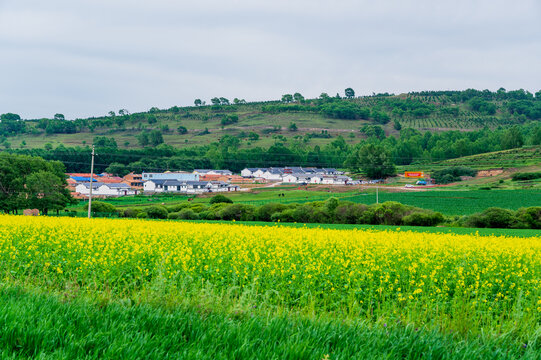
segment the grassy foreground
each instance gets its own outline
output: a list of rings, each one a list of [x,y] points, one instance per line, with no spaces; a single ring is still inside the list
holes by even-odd
[[[215,311],[201,306],[179,306],[173,309],[149,304],[128,305],[119,301],[106,303],[80,298],[67,301],[65,296],[41,294],[35,291],[26,291],[19,287],[5,287],[0,290],[0,353],[1,358],[96,359],[326,359],[466,359],[537,359],[541,350],[539,341],[517,346],[508,333],[496,339],[484,335],[465,340],[456,336],[398,323],[373,323],[300,316],[296,314],[271,314]]]

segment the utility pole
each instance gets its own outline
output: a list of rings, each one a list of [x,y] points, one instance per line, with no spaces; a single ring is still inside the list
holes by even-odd
[[[94,149],[94,145],[92,146],[91,169],[90,183],[89,190],[89,194],[88,213],[88,217],[90,220],[91,216],[91,211],[92,195],[93,181],[94,161],[94,157],[95,153]]]

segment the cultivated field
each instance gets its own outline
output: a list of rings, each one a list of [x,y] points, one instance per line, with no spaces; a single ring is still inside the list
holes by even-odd
[[[263,359],[304,358],[320,359],[397,357],[414,359],[423,356],[442,358],[536,358],[541,350],[538,331],[541,318],[541,237],[527,238],[364,230],[337,230],[318,228],[269,227],[158,221],[50,218],[0,216],[0,267],[3,271],[0,328],[4,357],[71,357],[83,355],[96,358],[239,358],[250,356]]]

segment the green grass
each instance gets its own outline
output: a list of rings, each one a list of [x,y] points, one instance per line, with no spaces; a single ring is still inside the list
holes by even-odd
[[[379,192],[379,202],[392,201],[396,201],[405,204],[440,212],[447,215],[467,215],[482,211],[490,207],[497,207],[516,210],[521,207],[537,206],[541,205],[541,191],[535,190],[475,190],[453,191],[431,190],[430,191],[406,192],[399,192],[395,193],[387,192]],[[369,204],[374,203],[374,193],[361,195],[348,199],[348,200],[360,203]]]
[[[418,232],[439,233],[446,234],[446,233],[467,235],[496,236],[535,237],[541,236],[541,230],[527,229],[509,229],[487,228],[471,228],[449,227],[434,227],[412,226],[371,225],[353,224],[325,224],[309,223],[305,224],[301,223],[284,223],[252,221],[239,221],[232,223],[231,221],[211,220],[191,220],[188,222],[211,223],[221,223],[256,226],[278,226],[304,228],[302,227],[313,228],[348,230],[354,229],[365,230],[372,230],[381,231],[385,230],[398,231],[411,231]],[[176,222],[181,220],[172,220]]]
[[[28,359],[32,358],[63,359],[274,359],[441,359],[538,359],[541,351],[539,336],[518,343],[510,333],[497,335],[485,333],[479,336],[464,337],[399,322],[387,322],[383,319],[374,323],[358,320],[348,321],[287,313],[275,314],[261,309],[229,311],[221,311],[199,304],[188,304],[172,306],[158,303],[131,303],[126,299],[98,301],[82,296],[72,298],[69,294],[51,295],[12,286],[0,289],[0,357],[7,359]]]

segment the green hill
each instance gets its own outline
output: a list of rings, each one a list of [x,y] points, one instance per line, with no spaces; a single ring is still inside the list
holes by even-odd
[[[297,96],[298,102],[284,95],[284,101],[249,103],[239,100],[230,104],[227,99],[214,98],[214,105],[183,107],[174,107],[167,109],[152,108],[147,112],[130,114],[127,110],[111,112],[108,116],[84,119],[67,120],[59,113],[54,119],[36,119],[23,121],[19,128],[0,126],[0,143],[15,148],[31,148],[42,147],[46,144],[73,146],[91,144],[96,136],[104,136],[115,139],[118,147],[131,149],[143,147],[139,136],[144,132],[158,131],[166,144],[178,147],[205,145],[217,141],[226,134],[239,138],[241,147],[261,146],[267,147],[277,142],[290,143],[295,140],[311,146],[324,146],[340,135],[351,145],[374,132],[370,128],[360,131],[365,125],[377,125],[382,127],[386,135],[398,135],[397,128],[407,128],[437,132],[452,130],[468,131],[523,123],[527,121],[541,119],[541,103],[539,93],[535,96],[522,90],[493,92],[473,90],[461,91],[432,91],[396,95],[382,94],[348,99],[344,98],[329,97],[324,94],[316,99],[303,99]]]

